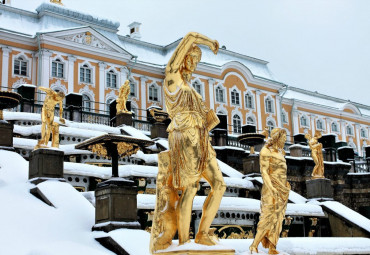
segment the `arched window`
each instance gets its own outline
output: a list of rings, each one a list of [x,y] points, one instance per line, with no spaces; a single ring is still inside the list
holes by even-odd
[[[350,125],[347,125],[346,130],[346,134],[349,135],[353,135],[354,134],[353,129],[354,128]]]
[[[194,81],[192,85],[193,87],[196,91],[196,92],[202,96],[202,86],[199,81]]]
[[[308,127],[308,121],[306,117],[307,116],[303,116],[300,118],[300,122],[301,126],[306,127]]]
[[[92,105],[93,105],[91,100],[89,96],[85,94],[84,93],[82,98],[83,100],[83,111],[92,111]]]
[[[224,89],[220,86],[222,85],[220,85],[216,87],[216,101],[222,103],[226,102],[225,101],[224,96]]]
[[[367,138],[367,133],[365,128],[361,128],[361,137],[363,138]]]
[[[251,117],[247,117],[247,125],[255,125],[254,119]]]
[[[234,88],[231,92],[231,103],[235,105],[239,105],[240,104],[240,100],[239,96],[240,98],[239,92],[235,89]]]
[[[274,130],[275,126],[273,122],[274,121],[269,120],[268,122],[267,120],[267,126],[269,130],[269,132],[271,132],[273,128]]]
[[[234,115],[233,118],[233,132],[236,133],[241,133],[241,119],[238,115]]]
[[[268,113],[274,113],[273,100],[269,97],[265,99],[265,111]]]
[[[339,132],[338,126],[336,122],[332,122],[331,126],[332,132]]]
[[[245,93],[245,100],[246,108],[253,109],[254,107],[253,100],[253,96],[249,91],[246,95]]]
[[[117,88],[117,76],[113,70],[110,70],[106,75],[106,86],[110,88]]]
[[[64,76],[64,63],[59,59],[57,59],[52,62],[52,77],[61,78],[65,77]]]
[[[91,77],[92,79],[91,75],[92,71],[91,70],[87,64],[84,64],[84,65],[80,67],[80,82],[89,83],[91,83]]]
[[[18,57],[18,58],[14,60],[14,74],[19,75],[27,76],[28,62],[22,57]]]
[[[153,84],[151,84],[149,88],[149,100],[154,101],[159,101],[158,88]]]
[[[285,111],[282,111],[281,115],[282,119],[282,121],[284,124],[288,123],[288,119],[287,114]]]
[[[109,115],[110,109],[110,107],[111,103],[116,99],[112,98],[108,98],[106,102],[106,111]]]
[[[323,124],[321,120],[317,120],[316,123],[316,128],[319,130],[323,130]]]

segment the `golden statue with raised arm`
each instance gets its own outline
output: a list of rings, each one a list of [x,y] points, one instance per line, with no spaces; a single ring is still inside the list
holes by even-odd
[[[37,88],[47,93],[44,102],[41,114],[41,119],[42,123],[41,130],[41,137],[34,149],[42,148],[46,148],[52,132],[52,147],[59,147],[59,123],[54,122],[54,116],[55,106],[59,103],[59,120],[63,125],[66,121],[62,118],[63,110],[63,100],[66,95],[62,92],[56,92],[49,88],[43,87]]]
[[[119,91],[119,95],[116,101],[117,103],[116,107],[117,113],[118,114],[123,113],[127,113],[131,114],[131,112],[127,110],[126,105],[127,100],[130,93],[130,81],[128,80],[126,80],[124,84],[120,87]]]
[[[260,215],[255,238],[250,248],[251,253],[254,252],[258,252],[258,246],[261,241],[264,248],[269,248],[269,254],[278,254],[276,247],[281,232],[289,195],[290,185],[287,179],[287,165],[284,156],[285,155],[284,146],[286,139],[286,129],[274,128],[271,132],[270,138],[260,152],[260,169],[263,180],[263,186],[261,192],[261,198]]]
[[[305,137],[308,141],[309,146],[311,150],[311,156],[315,164],[315,166],[312,173],[312,178],[315,179],[320,179],[325,178],[324,175],[324,164],[323,159],[322,144],[318,142],[318,139],[322,137],[322,135],[320,131],[316,130],[315,133],[314,137],[313,137],[308,133],[305,134]]]
[[[220,122],[213,110],[206,107],[201,97],[190,84],[192,75],[203,54],[197,44],[207,45],[216,55],[219,48],[218,42],[198,33],[191,32],[184,37],[175,50],[165,69],[164,92],[166,106],[171,122],[167,130],[169,134],[169,151],[160,153],[158,162],[159,168],[157,180],[157,200],[151,235],[151,241],[150,248],[151,252],[166,248],[170,245],[177,229],[180,246],[190,241],[189,232],[193,201],[198,188],[199,180],[203,178],[210,183],[211,191],[204,202],[202,216],[195,239],[196,243],[207,245],[216,245],[215,241],[209,234],[210,226],[216,214],[226,187],[216,159],[216,154],[210,143],[208,132]],[[180,198],[176,195],[181,192]]]

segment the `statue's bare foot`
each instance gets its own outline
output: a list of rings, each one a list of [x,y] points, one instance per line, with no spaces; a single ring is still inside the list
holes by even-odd
[[[191,242],[190,239],[185,239],[187,240],[182,240],[180,241],[179,239],[179,245],[183,245],[187,243],[190,243]]]
[[[279,254],[279,253],[275,248],[275,247],[270,246],[268,254]]]
[[[203,232],[198,232],[195,238],[195,243],[196,243],[210,246],[215,245],[217,244],[212,240],[208,234],[209,233]]]
[[[249,249],[251,254],[253,254],[253,252],[258,253],[258,251],[257,247],[256,247],[252,245],[249,247]]]

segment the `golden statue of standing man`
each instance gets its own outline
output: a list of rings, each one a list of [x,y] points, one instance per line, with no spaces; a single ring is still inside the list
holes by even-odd
[[[51,135],[52,133],[52,147],[59,147],[59,123],[54,122],[54,116],[55,106],[59,103],[59,120],[63,125],[66,121],[62,118],[63,110],[63,100],[66,95],[62,92],[56,92],[49,88],[43,87],[37,88],[47,93],[44,102],[41,114],[41,119],[42,123],[41,130],[41,137],[34,149],[42,148],[46,148]]]
[[[270,138],[260,152],[260,169],[263,180],[263,185],[261,193],[261,205],[259,221],[257,227],[257,232],[254,240],[250,248],[251,253],[256,252],[258,253],[258,246],[261,241],[264,248],[269,248],[269,254],[276,254],[280,253],[276,249],[277,243],[281,232],[289,195],[290,185],[287,179],[287,165],[284,156],[285,155],[284,146],[286,139],[286,132],[284,129],[274,128],[271,132]]]
[[[127,110],[126,105],[127,100],[130,93],[130,81],[128,80],[126,80],[124,84],[120,87],[119,91],[119,95],[116,101],[117,102],[116,106],[117,114],[123,113],[127,113],[131,114],[131,112]]]
[[[322,135],[320,131],[316,130],[315,133],[314,137],[310,137],[312,136],[306,132],[305,137],[308,141],[309,146],[311,150],[311,156],[314,161],[315,165],[315,166],[312,173],[312,178],[315,179],[320,179],[325,178],[324,175],[324,164],[323,159],[322,144],[318,142],[318,139],[322,137]]]
[[[200,60],[202,52],[196,44],[207,45],[216,55],[219,48],[218,42],[198,33],[191,32],[184,37],[177,47],[167,65],[165,72],[164,90],[166,106],[171,122],[167,130],[169,134],[169,151],[160,153],[158,162],[159,168],[157,180],[157,197],[155,213],[152,227],[150,249],[152,253],[158,250],[166,248],[171,245],[173,237],[178,231],[179,245],[190,242],[189,232],[191,219],[193,201],[198,188],[199,180],[203,178],[210,183],[211,191],[205,201],[203,207],[202,216],[195,239],[196,243],[207,245],[216,245],[213,237],[209,235],[210,226],[216,214],[226,187],[216,159],[216,154],[210,143],[208,132],[220,122],[213,110],[206,107],[201,97],[191,85],[192,74]],[[182,193],[180,198],[178,192]]]

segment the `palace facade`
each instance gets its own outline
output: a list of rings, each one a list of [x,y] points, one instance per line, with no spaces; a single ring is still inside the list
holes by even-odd
[[[102,114],[109,114],[109,104],[117,98],[120,85],[128,78],[131,83],[131,108],[137,119],[146,120],[146,108],[156,106],[165,109],[163,91],[164,69],[180,39],[165,46],[157,45],[140,40],[140,23],[136,22],[129,25],[130,34],[126,36],[117,33],[120,24],[108,20],[102,19],[54,4],[43,3],[33,12],[12,7],[10,0],[0,4],[0,73],[1,89],[16,91],[19,86],[26,84],[53,88],[66,94],[77,93],[83,95],[83,106],[85,110]],[[286,129],[291,143],[294,134],[319,131],[335,134],[338,141],[343,141],[353,148],[359,155],[365,157],[363,148],[370,144],[370,106],[357,103],[286,85],[274,77],[267,66],[268,62],[222,48],[216,56],[207,48],[202,47],[203,55],[192,80],[192,85],[204,99],[206,104],[218,114],[227,115],[229,136],[241,134],[241,127],[246,124],[253,125],[260,131],[267,127],[282,127]]]

